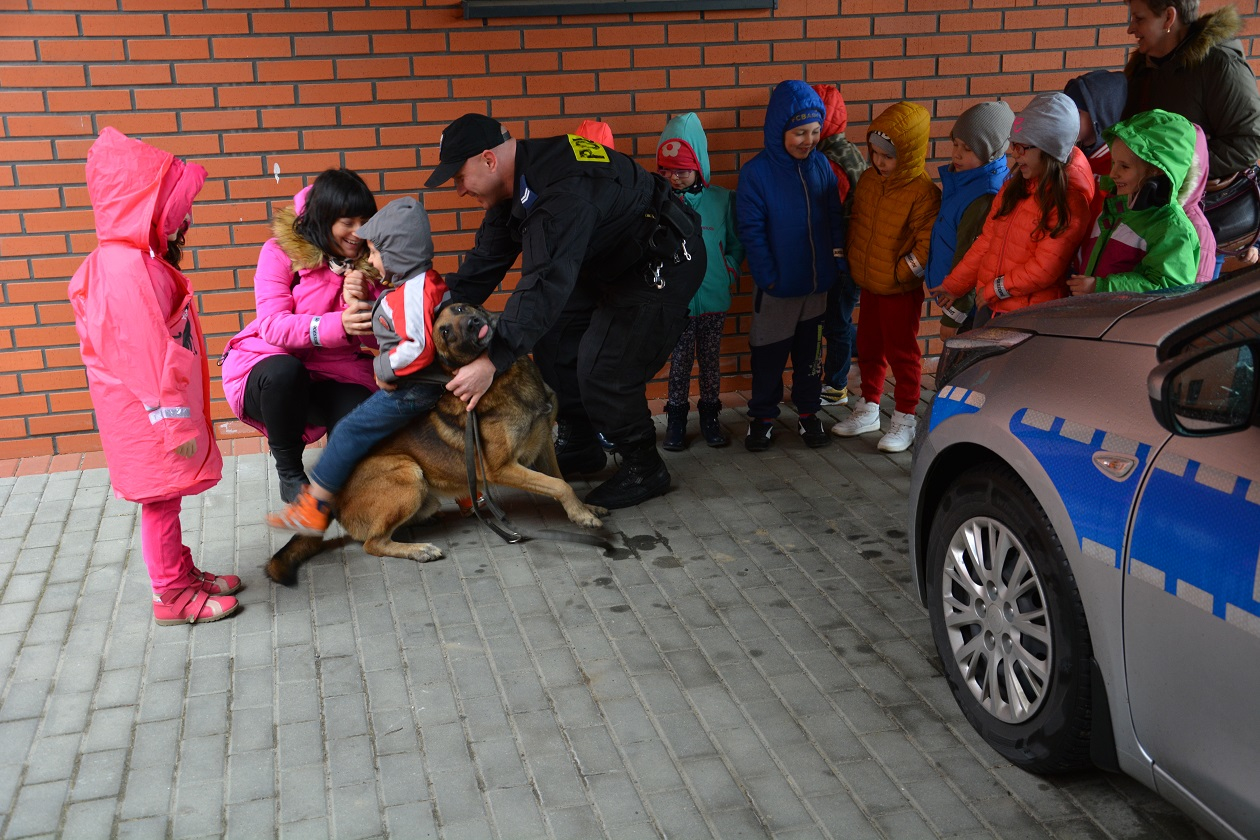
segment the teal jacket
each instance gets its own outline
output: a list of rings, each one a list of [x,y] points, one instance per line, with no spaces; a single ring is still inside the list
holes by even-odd
[[[707,270],[701,285],[690,303],[689,312],[691,316],[728,311],[731,303],[731,287],[737,282],[745,252],[737,236],[735,214],[735,195],[730,190],[710,184],[710,166],[706,136],[696,113],[687,113],[672,118],[667,124],[658,142],[657,151],[668,142],[678,140],[689,145],[701,167],[697,188],[681,193],[680,197],[700,215],[708,260]]]
[[[1104,138],[1110,145],[1119,138],[1142,160],[1160,169],[1171,183],[1171,192],[1154,204],[1141,199],[1131,208],[1129,196],[1114,196],[1107,199],[1083,250],[1089,256],[1083,274],[1097,277],[1096,291],[1149,291],[1195,283],[1198,270],[1200,247],[1198,235],[1178,200],[1195,155],[1196,135],[1193,125],[1183,117],[1157,109],[1140,113],[1104,132]]]

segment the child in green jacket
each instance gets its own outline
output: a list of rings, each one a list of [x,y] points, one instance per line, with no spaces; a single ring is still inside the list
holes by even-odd
[[[1102,291],[1146,291],[1195,283],[1200,253],[1199,237],[1181,205],[1181,192],[1192,179],[1190,170],[1195,163],[1196,134],[1193,124],[1181,116],[1157,109],[1139,113],[1103,133],[1113,156],[1109,181],[1115,185],[1079,254],[1083,272],[1072,275],[1067,283],[1073,295]]]

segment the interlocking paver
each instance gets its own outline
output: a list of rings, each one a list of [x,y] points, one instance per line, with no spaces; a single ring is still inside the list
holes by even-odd
[[[1131,780],[1105,774],[1046,780],[1023,774],[990,750],[964,721],[940,672],[925,614],[907,587],[903,513],[910,455],[883,456],[864,438],[807,451],[792,433],[790,412],[770,453],[700,447],[667,455],[676,489],[665,497],[608,516],[609,551],[562,543],[504,544],[473,521],[453,517],[405,535],[438,543],[448,556],[429,565],[371,557],[353,544],[313,558],[290,589],[264,580],[259,566],[284,540],[266,529],[261,515],[278,503],[278,485],[265,455],[227,457],[223,483],[184,502],[185,537],[206,567],[245,577],[239,616],[198,628],[153,627],[134,505],[113,498],[104,469],[0,481],[0,836],[531,838],[750,837],[801,838],[1202,838],[1185,816]],[[512,490],[499,500],[522,523],[570,528],[553,504]],[[729,410],[723,419],[734,433],[743,429],[743,415]]]

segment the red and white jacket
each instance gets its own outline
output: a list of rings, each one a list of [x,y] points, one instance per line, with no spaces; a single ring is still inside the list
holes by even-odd
[[[423,369],[433,363],[436,354],[431,339],[435,309],[447,294],[447,286],[439,273],[431,269],[407,280],[378,299],[373,310],[373,332],[381,351],[374,364],[375,375],[381,382],[393,382]]]

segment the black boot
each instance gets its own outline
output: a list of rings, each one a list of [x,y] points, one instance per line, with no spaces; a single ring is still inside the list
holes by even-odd
[[[593,428],[589,423],[560,419],[557,424],[557,435],[555,446],[558,465],[562,476],[578,475],[598,472],[606,466],[607,457]]]
[[[688,404],[676,405],[666,403],[667,423],[666,431],[662,447],[667,451],[684,451],[687,447],[686,432],[687,418],[690,408]]]
[[[665,493],[670,488],[670,475],[656,448],[654,439],[638,444],[619,444],[622,460],[621,466],[612,477],[591,491],[585,499],[588,504],[609,509],[615,509],[633,506]]]
[[[271,450],[276,462],[276,469],[280,484],[280,493],[282,501],[287,504],[295,500],[303,486],[309,484],[309,480],[304,470],[302,458],[304,450],[304,444],[295,446],[272,446]]]
[[[702,400],[698,405],[700,420],[700,431],[709,447],[723,447],[729,445],[730,439],[719,422],[719,413],[721,409],[721,402],[709,403]]]

